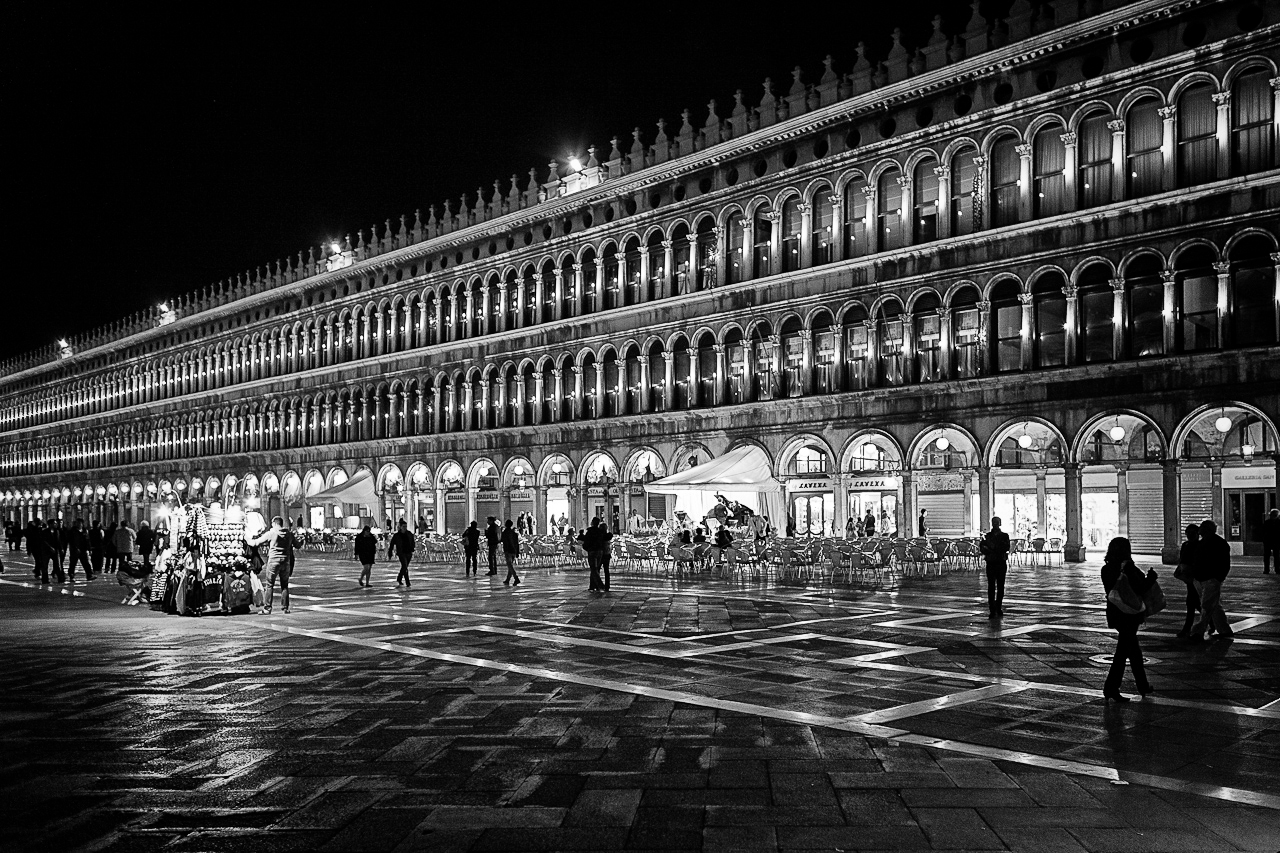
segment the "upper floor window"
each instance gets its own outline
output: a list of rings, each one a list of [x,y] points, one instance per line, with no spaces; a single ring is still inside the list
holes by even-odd
[[[781,248],[782,252],[781,265],[782,271],[794,271],[799,269],[801,265],[800,251],[801,247],[802,217],[799,198],[794,196],[785,201],[782,208],[781,231]]]
[[[1214,180],[1216,176],[1217,152],[1216,121],[1216,107],[1212,99],[1212,90],[1208,84],[1200,84],[1187,88],[1179,98],[1177,114],[1177,171],[1179,187],[1187,187]]]
[[[843,192],[845,256],[852,259],[869,253],[867,230],[867,210],[866,181],[857,177],[846,185]]]
[[[1016,287],[1010,285],[1007,289],[1001,288],[992,298],[992,320],[995,369],[999,372],[1013,372],[1021,369],[1021,350],[1023,333],[1022,310]]]
[[[1048,217],[1062,212],[1066,209],[1065,186],[1065,147],[1061,137],[1064,130],[1059,126],[1049,126],[1042,129],[1035,135],[1033,145],[1034,178],[1033,187],[1033,208],[1036,217]]]
[[[1020,157],[1017,152],[1018,139],[1013,136],[1005,136],[996,142],[991,151],[991,221],[993,228],[1016,223],[1020,220],[1018,212],[1019,202]]]
[[[885,251],[896,249],[904,246],[904,238],[902,226],[902,188],[899,183],[900,171],[891,167],[881,174],[877,184],[877,234],[880,250]]]
[[[974,233],[973,200],[975,188],[976,170],[974,159],[977,152],[971,148],[955,155],[951,162],[951,234],[956,237]]]
[[[727,235],[727,242],[726,273],[729,283],[737,283],[743,281],[744,277],[743,266],[744,218],[742,212],[734,212],[726,223]]]
[[[1131,107],[1126,117],[1126,161],[1129,198],[1137,198],[1160,192],[1163,187],[1163,160],[1161,149],[1163,135],[1162,122],[1158,112],[1159,106],[1155,99],[1148,98],[1138,102]]]
[[[1077,182],[1077,189],[1080,208],[1084,209],[1109,203],[1111,199],[1112,155],[1112,133],[1107,126],[1109,119],[1107,114],[1098,112],[1087,116],[1079,126],[1077,152],[1079,168]]]
[[[1063,279],[1055,274],[1047,274],[1038,279],[1034,289],[1033,334],[1033,355],[1036,368],[1060,366],[1066,364],[1066,299],[1062,289]]]
[[[769,205],[765,204],[755,210],[753,221],[753,249],[754,273],[757,278],[767,276],[772,272],[771,261],[771,247],[773,227],[774,223],[770,215]]]
[[[1128,307],[1128,349],[1131,357],[1159,356],[1165,352],[1164,341],[1165,316],[1164,311],[1164,284],[1159,276],[1160,262],[1153,256],[1143,256],[1132,261],[1125,273]]]
[[[1275,144],[1273,127],[1274,97],[1269,81],[1269,73],[1264,69],[1254,69],[1240,76],[1233,86],[1231,102],[1232,114],[1232,175],[1243,175],[1272,168],[1275,164],[1274,151]]]
[[[932,159],[926,159],[917,164],[913,172],[914,206],[912,226],[913,230],[913,243],[923,243],[936,239],[939,196],[939,180],[935,170],[937,162]]]
[[[832,201],[832,195],[828,187],[814,193],[812,205],[810,240],[812,263],[815,267],[833,261],[833,226],[836,213]]]

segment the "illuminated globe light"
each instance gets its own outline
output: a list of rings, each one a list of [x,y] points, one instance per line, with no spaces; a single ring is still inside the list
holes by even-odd
[[[340,254],[342,250],[340,244],[336,241],[330,243],[329,248],[332,254]]]
[[[1108,434],[1113,441],[1119,442],[1123,440],[1126,434],[1125,429],[1121,426],[1117,424],[1117,425],[1111,428]]]
[[[944,452],[951,446],[949,441],[945,436],[941,436],[935,441],[935,445],[938,450]]]
[[[569,167],[572,171],[577,172],[582,171],[582,164],[578,157],[574,156],[570,156],[568,163]]]
[[[1217,431],[1224,434],[1230,432],[1233,423],[1231,419],[1224,414],[1213,423]]]
[[[1030,449],[1034,442],[1033,438],[1028,434],[1024,432],[1018,439],[1018,444],[1021,449]]]

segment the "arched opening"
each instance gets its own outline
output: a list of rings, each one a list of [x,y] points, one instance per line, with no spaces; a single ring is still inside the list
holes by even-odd
[[[895,166],[885,169],[879,176],[876,186],[877,210],[877,238],[879,251],[891,251],[905,246],[906,236],[903,225],[901,170]]]
[[[1188,86],[1179,96],[1176,115],[1177,133],[1177,179],[1179,188],[1189,187],[1214,180],[1217,172],[1217,108],[1213,101],[1213,89],[1207,82]]]
[[[1078,354],[1084,363],[1112,362],[1115,358],[1114,339],[1116,316],[1114,291],[1111,282],[1111,271],[1104,263],[1091,263],[1077,275],[1079,326]]]
[[[1127,305],[1128,356],[1138,358],[1162,355],[1165,351],[1165,330],[1164,285],[1161,275],[1163,264],[1159,256],[1152,254],[1143,254],[1127,263],[1124,273]]]
[[[1024,335],[1023,313],[1020,298],[1021,292],[1017,282],[1007,279],[997,284],[991,291],[990,298],[992,315],[990,327],[993,331],[991,359],[996,372],[1001,373],[1017,372],[1022,369],[1022,346]]]
[[[1267,68],[1253,68],[1240,75],[1232,85],[1231,114],[1232,176],[1238,176],[1266,170],[1275,167],[1274,94],[1270,82],[1271,74]]]
[[[965,236],[973,233],[977,227],[974,206],[975,193],[979,191],[977,184],[977,170],[975,160],[977,153],[976,149],[968,148],[956,153],[951,160],[951,197],[950,202],[951,236]]]
[[[755,278],[761,278],[769,275],[773,272],[771,248],[774,224],[771,206],[766,202],[756,207],[753,213],[752,239],[753,273]]]
[[[855,258],[869,254],[872,250],[868,240],[869,220],[867,191],[868,185],[864,177],[858,176],[849,181],[845,186],[843,192],[843,201],[845,258]]]
[[[823,265],[834,261],[834,239],[833,228],[837,213],[830,186],[824,182],[812,193],[810,232],[811,262],[813,266]]]
[[[1077,152],[1078,162],[1077,191],[1080,210],[1110,203],[1112,196],[1113,150],[1113,134],[1107,126],[1112,117],[1104,111],[1094,111],[1085,117],[1078,126],[1078,141]]]
[[[905,341],[902,317],[902,305],[895,299],[887,299],[879,306],[877,318],[877,338],[879,353],[878,376],[881,385],[888,386],[902,385],[907,381],[904,345]]]
[[[1219,346],[1218,278],[1213,268],[1218,256],[1213,249],[1204,245],[1196,245],[1178,254],[1175,264],[1175,298],[1176,334],[1175,345],[1178,352],[1194,352],[1215,349]]]
[[[913,303],[912,312],[913,316],[915,352],[918,382],[940,381],[943,377],[943,366],[941,338],[941,303],[937,294],[931,291],[923,294]]]
[[[795,271],[801,268],[801,244],[802,222],[799,197],[792,195],[783,202],[781,217],[781,271],[786,272]]]
[[[1275,291],[1276,265],[1274,259],[1275,245],[1271,239],[1261,234],[1252,234],[1238,241],[1230,250],[1229,269],[1231,290],[1230,309],[1230,339],[1232,346],[1241,347],[1274,345],[1280,341],[1280,302]]]
[[[913,171],[913,199],[914,207],[912,221],[913,243],[925,243],[936,239],[940,183],[937,171],[937,158],[927,157],[918,162]]]
[[[991,149],[990,159],[991,179],[991,227],[999,227],[1015,224],[1020,221],[1021,165],[1018,152],[1019,142],[1017,136],[1006,134],[997,140]]]
[[[1143,98],[1131,105],[1125,117],[1126,171],[1128,186],[1128,198],[1139,198],[1161,192],[1163,188],[1163,160],[1162,151],[1163,129],[1162,120],[1159,115],[1159,102],[1154,98]]]
[[[1035,368],[1045,368],[1066,365],[1067,327],[1067,305],[1064,290],[1066,283],[1064,277],[1059,272],[1048,272],[1037,278],[1032,289],[1033,297],[1033,358]]]
[[[1039,218],[1054,216],[1066,210],[1066,168],[1065,145],[1062,139],[1064,128],[1060,125],[1048,125],[1040,129],[1033,138],[1033,178],[1032,197],[1034,217]]]

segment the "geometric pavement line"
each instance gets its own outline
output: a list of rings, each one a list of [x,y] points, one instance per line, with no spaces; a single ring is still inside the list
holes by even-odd
[[[690,705],[734,712],[805,725],[813,725],[886,740],[927,746],[936,749],[1039,767],[1047,767],[1069,773],[1114,781],[1133,781],[1144,786],[1193,793],[1203,796],[1280,810],[1280,797],[1250,790],[1198,784],[1151,774],[1137,774],[1091,763],[914,734],[907,730],[864,722],[856,717],[845,718],[779,709],[749,703],[717,699],[663,688],[646,687],[599,677],[577,675],[533,666],[514,664],[341,635],[269,622],[258,621],[249,624],[269,630],[394,653],[592,687]]]

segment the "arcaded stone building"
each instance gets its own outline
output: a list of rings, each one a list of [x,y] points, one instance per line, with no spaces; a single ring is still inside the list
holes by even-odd
[[[914,534],[923,508],[933,534],[974,534],[996,512],[1020,535],[1063,539],[1068,559],[1127,534],[1138,551],[1171,553],[1186,521],[1216,517],[1237,550],[1252,550],[1260,516],[1276,503],[1277,418],[1280,414],[1280,168],[1280,8],[1253,0],[1017,1],[1006,20],[970,19],[964,31],[893,49],[807,83],[801,78],[708,110],[597,156],[596,149],[516,180],[176,299],[152,313],[3,365],[0,381],[0,491],[6,516],[154,516],[173,501],[253,500],[317,526],[341,525],[344,516],[402,516],[453,532],[473,517],[533,513],[544,530],[550,518],[670,513],[667,499],[647,494],[644,483],[747,442],[762,446],[786,486],[788,512],[798,533],[837,532],[869,511],[888,529]],[[307,498],[367,470],[382,505],[328,510]]]

